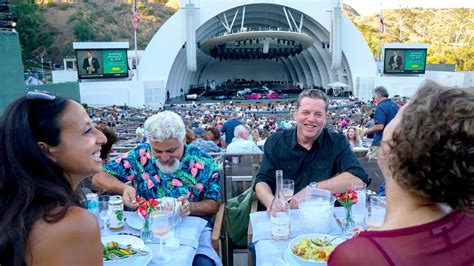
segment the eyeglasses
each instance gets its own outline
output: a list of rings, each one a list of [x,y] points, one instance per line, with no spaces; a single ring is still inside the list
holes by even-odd
[[[44,100],[53,101],[56,99],[56,95],[49,93],[51,92],[36,90],[31,90],[33,91],[28,91],[26,97],[29,100]]]

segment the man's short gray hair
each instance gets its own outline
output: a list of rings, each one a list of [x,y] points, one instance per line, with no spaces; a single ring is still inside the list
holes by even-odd
[[[239,125],[235,127],[234,132],[234,136],[240,138],[244,138],[249,135],[249,131],[247,129],[244,125]]]
[[[167,139],[174,138],[178,140],[183,143],[185,139],[185,134],[186,132],[184,123],[181,117],[177,114],[173,112],[169,111],[164,111],[150,117],[145,121],[144,128],[146,137],[150,141],[157,141],[162,142]]]
[[[374,94],[380,97],[387,97],[385,98],[389,97],[389,95],[387,89],[383,86],[379,86],[377,87],[373,90],[373,94]]]
[[[299,109],[301,102],[303,99],[303,98],[320,99],[324,101],[325,103],[325,111],[327,112],[329,105],[329,98],[326,93],[318,89],[304,89],[299,95],[298,101],[297,102],[296,109]]]

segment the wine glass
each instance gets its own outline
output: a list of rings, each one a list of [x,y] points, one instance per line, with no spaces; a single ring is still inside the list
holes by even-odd
[[[168,262],[171,258],[169,254],[163,252],[163,236],[167,234],[171,229],[172,220],[171,222],[174,209],[174,203],[173,205],[173,209],[171,209],[171,203],[166,201],[160,201],[157,206],[157,210],[155,210],[151,213],[152,231],[154,235],[160,239],[159,251],[157,255],[153,260],[156,263],[164,263]]]
[[[292,197],[294,194],[294,181],[290,179],[283,179],[282,183],[281,196],[282,196],[284,200],[288,202]]]
[[[112,212],[109,205],[109,196],[107,195],[102,195],[98,197],[98,200],[99,210],[98,217],[101,221],[102,219],[103,227],[103,235],[107,235],[108,233],[108,221],[110,217],[112,214]]]

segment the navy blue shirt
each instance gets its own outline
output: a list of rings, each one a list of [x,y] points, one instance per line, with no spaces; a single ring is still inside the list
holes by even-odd
[[[243,122],[235,118],[232,118],[223,124],[223,125],[220,132],[225,133],[225,140],[227,145],[231,143],[233,138],[234,138],[234,131],[236,126],[243,124]]]
[[[260,166],[259,171],[256,177],[256,183],[261,182],[267,183],[275,194],[275,171],[279,169],[283,170],[283,179],[291,179],[295,181],[295,193],[306,187],[311,182],[317,182],[329,179],[343,172],[348,172],[357,177],[367,184],[368,176],[355,156],[344,136],[336,133],[330,133],[327,129],[323,129],[320,135],[309,150],[298,144],[297,140],[296,129],[288,129],[281,132],[271,135],[264,144],[264,156]]]
[[[375,113],[374,121],[376,125],[378,124],[382,124],[385,128],[390,121],[395,117],[399,109],[399,106],[391,100],[389,99],[385,99],[378,104],[376,108]],[[383,130],[379,131],[376,131],[373,139],[372,146],[380,146],[381,140],[382,140]]]

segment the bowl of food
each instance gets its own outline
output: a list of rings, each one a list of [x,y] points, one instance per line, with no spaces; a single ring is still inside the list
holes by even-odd
[[[289,243],[289,252],[291,257],[296,261],[303,265],[326,265],[330,254],[335,248],[339,244],[345,240],[344,237],[334,239],[336,236],[324,234],[306,234],[295,238]]]

